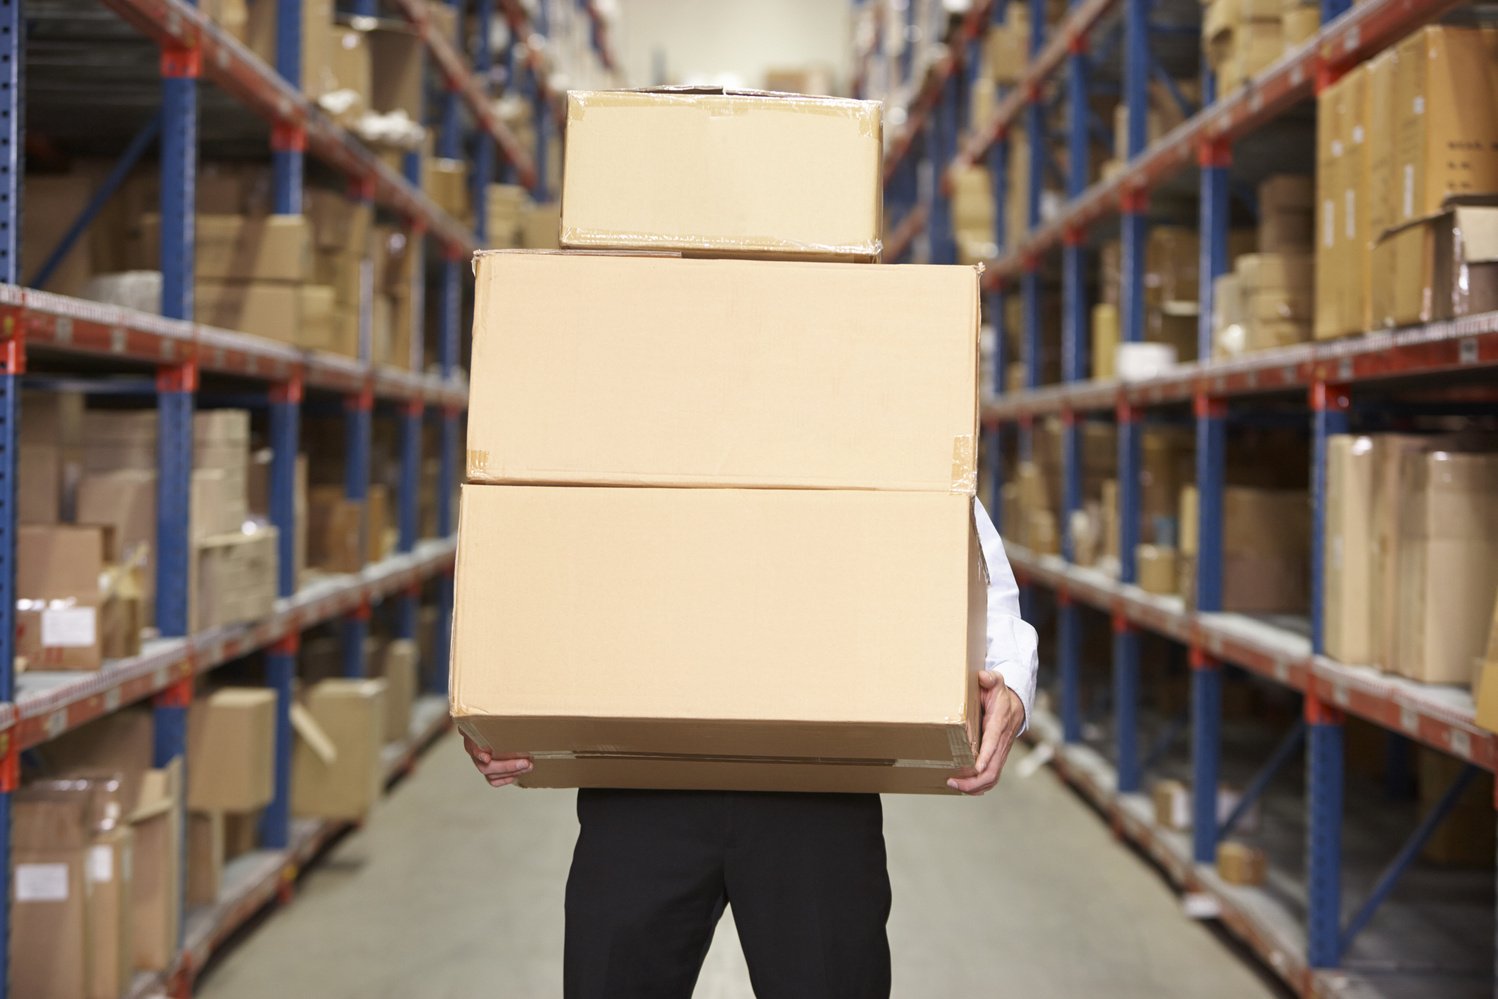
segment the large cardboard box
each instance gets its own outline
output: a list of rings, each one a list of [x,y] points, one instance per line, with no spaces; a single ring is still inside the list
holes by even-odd
[[[881,249],[882,131],[880,102],[685,89],[656,91],[569,92],[562,206],[563,247],[668,250],[713,254],[853,260],[877,260]]]
[[[277,593],[278,553],[276,528],[256,524],[252,530],[210,536],[194,543],[191,615],[194,631],[265,618],[273,611]]]
[[[383,775],[382,755],[386,722],[385,679],[354,680],[341,678],[324,680],[310,687],[292,715],[299,736],[293,754],[292,791],[292,813],[297,816],[354,821],[362,819],[378,799]]]
[[[1498,588],[1498,455],[1436,452],[1405,454],[1401,463],[1402,496],[1396,557],[1397,629],[1395,671],[1410,678],[1432,683],[1470,684],[1473,661],[1483,654]]]
[[[1311,509],[1305,491],[1228,486],[1223,491],[1223,547],[1222,610],[1243,613],[1305,613],[1309,604],[1310,576],[1309,551]]]
[[[195,221],[194,268],[198,279],[225,281],[272,281],[301,284],[311,270],[311,229],[306,217],[282,215],[259,216],[198,214]],[[141,222],[142,244],[148,260],[159,259],[160,215],[150,213]]]
[[[1395,131],[1395,206],[1390,225],[1408,221],[1439,211],[1447,196],[1498,193],[1498,80],[1498,31],[1430,25],[1411,35],[1398,46],[1394,85]]]
[[[364,504],[359,501],[348,499],[342,486],[312,486],[308,492],[308,529],[307,558],[309,566],[329,572],[356,572],[363,567],[365,551],[362,542]]]
[[[974,492],[976,478],[975,450],[978,313],[978,274],[968,267],[893,267],[614,255],[495,252],[478,256],[467,466],[469,481],[782,486]]]
[[[946,779],[973,766],[978,727],[977,673],[984,660],[986,581],[973,527],[970,495],[852,490],[587,488],[471,485],[463,487],[451,684],[453,714],[465,734],[500,753],[531,752],[538,762],[523,786],[650,786],[839,791],[946,791]],[[588,666],[601,646],[609,648],[609,670]],[[588,573],[571,571],[585,559]]]
[[[132,947],[133,935],[130,900],[133,887],[131,859],[134,851],[134,835],[130,825],[120,822],[104,829],[95,828],[91,835],[85,874],[88,892],[88,917],[89,945],[92,951],[90,999],[116,999],[125,992],[133,977]]]
[[[1373,663],[1377,655],[1375,625],[1375,561],[1374,504],[1376,455],[1373,437],[1334,434],[1328,441],[1327,505],[1324,544],[1325,585],[1323,603],[1323,631],[1325,650],[1330,657],[1349,663]]]
[[[277,692],[268,688],[224,688],[195,700],[188,711],[188,809],[196,811],[248,812],[264,807],[273,799]]]
[[[196,317],[199,322],[224,329],[265,337],[287,343],[296,343],[301,320],[302,290],[300,285],[281,282],[257,282],[202,280],[196,286]]]
[[[11,884],[10,986],[20,995],[42,999],[75,999],[90,992],[94,955],[88,940],[88,883],[86,878],[89,795],[77,789],[47,787],[22,789],[14,803]]]
[[[25,659],[28,670],[95,670],[102,665],[100,614],[105,595],[101,585],[109,534],[105,527],[77,525],[20,525],[16,533],[16,621],[15,654]]]

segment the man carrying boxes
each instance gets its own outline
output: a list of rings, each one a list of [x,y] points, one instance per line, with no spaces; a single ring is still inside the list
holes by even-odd
[[[868,267],[879,256],[880,105],[853,101],[713,93],[571,94],[561,240],[573,248],[662,252],[485,253],[478,256],[467,482],[463,490],[454,618],[451,707],[476,766],[492,786],[577,787],[581,832],[568,885],[565,973],[567,996],[689,996],[723,907],[732,904],[752,979],[760,994],[883,996],[890,992],[889,905],[879,792],[982,793],[992,788],[1031,708],[1037,667],[1036,634],[1019,616],[1017,589],[997,532],[975,500],[978,279],[971,267]]]

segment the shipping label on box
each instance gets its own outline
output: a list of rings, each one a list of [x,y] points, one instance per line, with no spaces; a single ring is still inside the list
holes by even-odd
[[[876,260],[881,252],[882,150],[881,106],[878,102],[717,91],[569,92],[562,211],[562,245],[579,248],[650,249],[735,255],[862,260]]]

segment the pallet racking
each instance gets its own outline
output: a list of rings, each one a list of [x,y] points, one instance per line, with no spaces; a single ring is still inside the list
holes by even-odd
[[[460,421],[466,406],[460,325],[464,310],[460,268],[486,238],[485,191],[493,179],[513,179],[545,201],[547,124],[560,109],[548,79],[556,58],[545,50],[550,11],[586,21],[594,60],[613,73],[606,20],[590,0],[523,4],[515,0],[473,0],[474,58],[468,61],[468,37],[444,38],[421,0],[393,0],[391,7],[419,36],[442,82],[434,118],[439,156],[462,157],[471,122],[475,230],[442,212],[421,190],[421,157],[408,153],[402,171],[393,170],[306,97],[300,84],[302,0],[273,0],[278,18],[275,66],[267,65],[187,0],[100,0],[159,60],[160,106],[67,237],[76,239],[151,140],[160,136],[162,312],[160,316],[24,288],[20,256],[24,182],[28,16],[46,3],[0,2],[0,202],[0,616],[0,888],[10,897],[10,807],[25,751],[123,706],[152,699],[158,765],[185,755],[185,715],[197,676],[254,651],[265,653],[265,678],[279,692],[275,796],[260,827],[261,848],[230,864],[219,904],[187,912],[179,955],[163,975],[138,974],[130,995],[185,994],[213,950],[271,900],[289,898],[299,869],[345,826],[290,817],[291,698],[301,633],[320,622],[341,622],[344,673],[362,676],[364,639],[374,605],[392,603],[397,636],[415,637],[422,587],[435,588],[438,607],[433,659],[445,663],[450,613]],[[153,373],[159,432],[156,637],[133,659],[111,661],[96,673],[14,673],[16,437],[28,361],[51,367],[79,364],[89,376],[121,371]],[[199,154],[200,101],[224,99],[269,125],[275,214],[300,215],[307,156],[344,177],[350,199],[380,207],[401,219],[415,245],[427,245],[439,258],[433,268],[418,264],[412,306],[416,331],[424,327],[424,287],[433,274],[438,298],[435,370],[428,371],[418,331],[409,371],[370,363],[371,282],[363,282],[359,360],[326,355],[193,321],[195,178]],[[272,519],[280,531],[279,601],[269,619],[193,634],[188,620],[188,494],[192,457],[192,417],[205,379],[226,380],[251,405],[269,410]],[[294,468],[305,404],[341,402],[346,430],[346,494],[362,500],[370,479],[372,421],[377,405],[394,411],[400,429],[397,552],[352,574],[324,577],[297,590],[292,567]],[[497,3],[525,55],[508,46],[506,86],[533,103],[538,150],[531,156],[493,110],[495,63],[490,41]],[[392,780],[411,767],[418,752],[446,727],[445,669],[435,669],[406,741],[387,747],[386,770]],[[434,421],[440,438],[436,537],[420,538],[417,506],[423,424]],[[356,0],[344,14],[369,17],[382,13],[375,0]],[[8,952],[0,948],[0,998],[8,994]],[[9,907],[0,907],[0,938],[9,938]],[[461,25],[470,4],[446,0]]]
[[[1054,594],[1060,718],[1045,714],[1036,728],[1061,774],[1103,810],[1120,833],[1153,857],[1183,890],[1211,898],[1211,909],[1299,994],[1321,994],[1369,985],[1343,966],[1352,944],[1393,890],[1475,769],[1498,768],[1498,738],[1476,726],[1468,692],[1416,683],[1324,656],[1321,621],[1327,437],[1348,430],[1353,399],[1412,381],[1441,385],[1498,363],[1498,313],[1266,351],[1230,361],[1197,360],[1145,381],[1090,380],[1087,281],[1089,236],[1116,225],[1122,244],[1121,340],[1144,340],[1144,251],[1152,192],[1197,190],[1200,234],[1199,356],[1210,359],[1213,280],[1228,269],[1229,198],[1235,150],[1398,37],[1461,6],[1453,0],[1321,0],[1321,31],[1231,94],[1217,97],[1210,72],[1203,78],[1203,104],[1159,140],[1146,144],[1147,85],[1166,74],[1155,49],[1194,29],[1195,15],[1166,0],[1074,0],[1048,35],[1045,0],[976,0],[945,36],[946,48],[921,68],[904,56],[895,89],[906,119],[887,147],[887,260],[956,261],[948,210],[954,171],[986,161],[995,187],[997,258],[986,265],[987,311],[995,328],[994,377],[1001,394],[983,400],[983,418],[996,524],[1005,434],[1014,433],[1020,457],[1030,457],[1035,418],[1060,417],[1062,454],[1061,522],[1081,506],[1081,422],[1089,416],[1117,421],[1121,566],[1117,578],[1073,563],[1069,538],[1060,557],[1009,548],[1022,588]],[[1308,620],[1271,622],[1222,612],[1222,509],[1227,423],[1265,399],[1299,408],[1312,437],[1312,600]],[[1215,814],[1223,741],[1222,683],[1226,664],[1303,695],[1303,718],[1248,786],[1256,797],[1305,742],[1303,915],[1262,891],[1225,886],[1211,865],[1224,827]],[[1439,803],[1421,819],[1354,911],[1343,907],[1344,824],[1343,722],[1351,714],[1467,764]],[[1144,420],[1163,413],[1194,426],[1201,527],[1194,607],[1138,588],[1134,551],[1140,532],[1140,435]],[[1166,636],[1189,649],[1192,831],[1183,837],[1156,826],[1144,789],[1144,772],[1158,757],[1143,750],[1140,717],[1140,631]],[[984,34],[1021,4],[1029,4],[1031,61],[1017,84],[1000,96],[989,121],[961,122]],[[1112,625],[1112,743],[1104,753],[1086,745],[1081,652],[1083,607],[1106,614]],[[1005,393],[1007,296],[1022,297],[1021,360],[1041,357],[1043,282],[1060,255],[1062,382],[1042,386],[1039,363],[1029,363],[1024,389]],[[1089,184],[1090,100],[1098,74],[1108,74],[1128,112],[1127,162],[1109,178]],[[855,0],[855,12],[869,15],[855,52],[857,85],[868,83],[886,31],[911,31],[916,4],[879,9]],[[1006,239],[1012,135],[1028,139],[1027,235],[1017,243]],[[1043,223],[1041,197],[1051,146],[1065,147],[1064,204]],[[1051,133],[1047,118],[1064,107],[1064,134]],[[1417,977],[1411,994],[1429,994],[1438,979]]]

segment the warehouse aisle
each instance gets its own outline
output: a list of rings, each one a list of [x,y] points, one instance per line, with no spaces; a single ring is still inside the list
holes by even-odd
[[[430,751],[419,770],[386,801],[363,831],[347,837],[303,880],[296,904],[265,923],[198,983],[201,999],[259,999],[271,995],[372,999],[541,999],[559,995],[563,886],[575,831],[572,793],[488,790],[471,770],[455,736],[448,736]],[[1177,901],[1157,876],[1113,842],[1104,826],[1046,771],[1024,780],[1013,771],[1000,792],[981,800],[886,798],[886,826],[895,898],[891,928],[896,996],[983,995],[1151,997],[1213,995],[1215,999],[1272,996],[1273,992],[1205,930],[1180,916]],[[697,991],[698,999],[743,999],[752,995],[731,923],[724,919]]]

